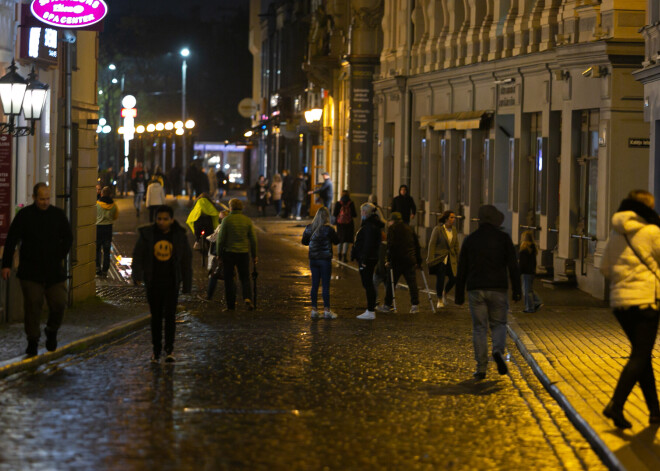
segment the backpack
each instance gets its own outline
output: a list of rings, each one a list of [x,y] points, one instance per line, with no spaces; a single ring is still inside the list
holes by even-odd
[[[210,235],[214,232],[213,223],[211,216],[203,214],[193,223],[195,230],[195,237],[197,240],[201,238],[203,233],[205,237]]]
[[[350,202],[346,204],[340,201],[341,207],[338,217],[336,219],[337,224],[347,224],[351,222],[353,218],[351,213],[350,206]]]

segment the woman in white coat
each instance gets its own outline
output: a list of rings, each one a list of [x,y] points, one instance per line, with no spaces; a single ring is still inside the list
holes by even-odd
[[[623,416],[623,407],[635,384],[639,383],[649,410],[651,424],[660,424],[660,410],[652,362],[652,352],[656,338],[660,313],[660,218],[654,209],[654,196],[645,190],[634,190],[624,199],[611,221],[612,231],[602,259],[601,271],[610,282],[610,304],[617,319],[631,343],[632,349],[629,359],[622,371],[611,400],[603,411],[604,415],[613,420],[616,427],[623,429],[630,428],[632,424]]]
[[[166,197],[164,189],[158,178],[154,174],[147,188],[145,205],[149,210],[149,221],[153,224],[156,213],[158,207],[166,204]]]

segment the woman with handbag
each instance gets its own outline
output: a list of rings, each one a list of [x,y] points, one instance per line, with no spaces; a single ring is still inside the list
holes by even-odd
[[[631,343],[631,354],[621,373],[612,398],[603,411],[604,415],[613,420],[615,427],[626,429],[633,426],[622,413],[625,403],[635,384],[639,383],[649,411],[649,423],[660,424],[660,410],[652,362],[652,353],[656,338],[660,313],[660,218],[654,209],[654,195],[644,190],[633,190],[623,201],[611,221],[612,231],[601,261],[601,272],[609,279],[610,293],[610,304],[617,320]]]
[[[225,210],[218,213],[219,223],[214,232],[206,237],[210,244],[207,266],[208,272],[208,280],[207,293],[205,301],[209,301],[212,299],[218,280],[224,280],[223,265],[221,256],[217,252],[216,243],[222,221],[229,212]]]
[[[427,264],[429,268],[429,274],[436,274],[436,292],[438,297],[437,308],[443,308],[446,304],[446,293],[455,285],[459,250],[458,234],[455,226],[456,216],[453,211],[447,210],[440,217],[436,226],[433,230],[428,246]],[[445,285],[445,275],[448,279]]]

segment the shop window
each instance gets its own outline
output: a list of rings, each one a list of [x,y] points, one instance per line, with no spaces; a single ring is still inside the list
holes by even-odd
[[[598,142],[599,110],[585,110],[581,112],[580,143],[580,154],[577,159],[579,170],[579,203],[578,226],[579,232],[587,236],[596,237],[596,232],[598,201],[597,193],[598,189]]]
[[[457,185],[457,200],[461,206],[465,205],[468,201],[468,186],[469,186],[467,173],[469,144],[469,139],[465,138],[461,138],[461,151],[459,161],[459,171]]]
[[[440,201],[448,203],[448,194],[446,193],[446,189],[449,184],[447,177],[449,174],[449,157],[447,154],[447,139],[440,139],[440,156],[441,162],[438,168],[440,174],[438,176],[438,181],[441,182],[440,187],[438,193]]]
[[[428,182],[428,174],[427,174],[429,167],[429,142],[424,136],[421,140],[421,147],[420,151],[421,155],[421,165],[419,173],[419,179],[420,193],[425,200],[427,198]]]
[[[542,213],[543,199],[543,170],[544,166],[543,157],[543,141],[541,135],[542,113],[530,113],[530,125],[529,132],[530,154],[529,162],[530,166],[529,177],[529,208],[534,210],[536,214]]]
[[[483,143],[482,166],[482,173],[483,177],[481,197],[480,204],[489,204],[490,200],[491,184],[490,172],[491,162],[490,146],[491,144],[490,139],[485,138]]]

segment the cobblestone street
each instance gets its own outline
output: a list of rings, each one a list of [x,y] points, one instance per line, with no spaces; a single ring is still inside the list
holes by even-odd
[[[222,282],[211,304],[187,297],[177,325],[176,364],[151,365],[149,328],[75,354],[66,355],[39,367],[10,376],[0,382],[0,469],[214,469],[602,469],[600,460],[536,378],[511,342],[510,376],[498,376],[492,364],[486,381],[475,382],[469,315],[466,308],[453,307],[434,315],[425,303],[420,314],[382,314],[372,323],[354,319],[364,308],[364,294],[354,269],[334,266],[331,297],[338,320],[309,321],[309,280],[305,249],[273,230],[259,233],[260,251],[258,310],[249,313],[240,304],[234,313],[221,312]],[[203,291],[204,276],[197,251],[195,257],[197,291]],[[399,289],[400,313],[409,309],[407,293]],[[130,304],[142,303],[134,288],[129,288]],[[107,282],[99,291],[121,290],[118,284]],[[125,250],[129,235],[116,238],[117,246]]]

